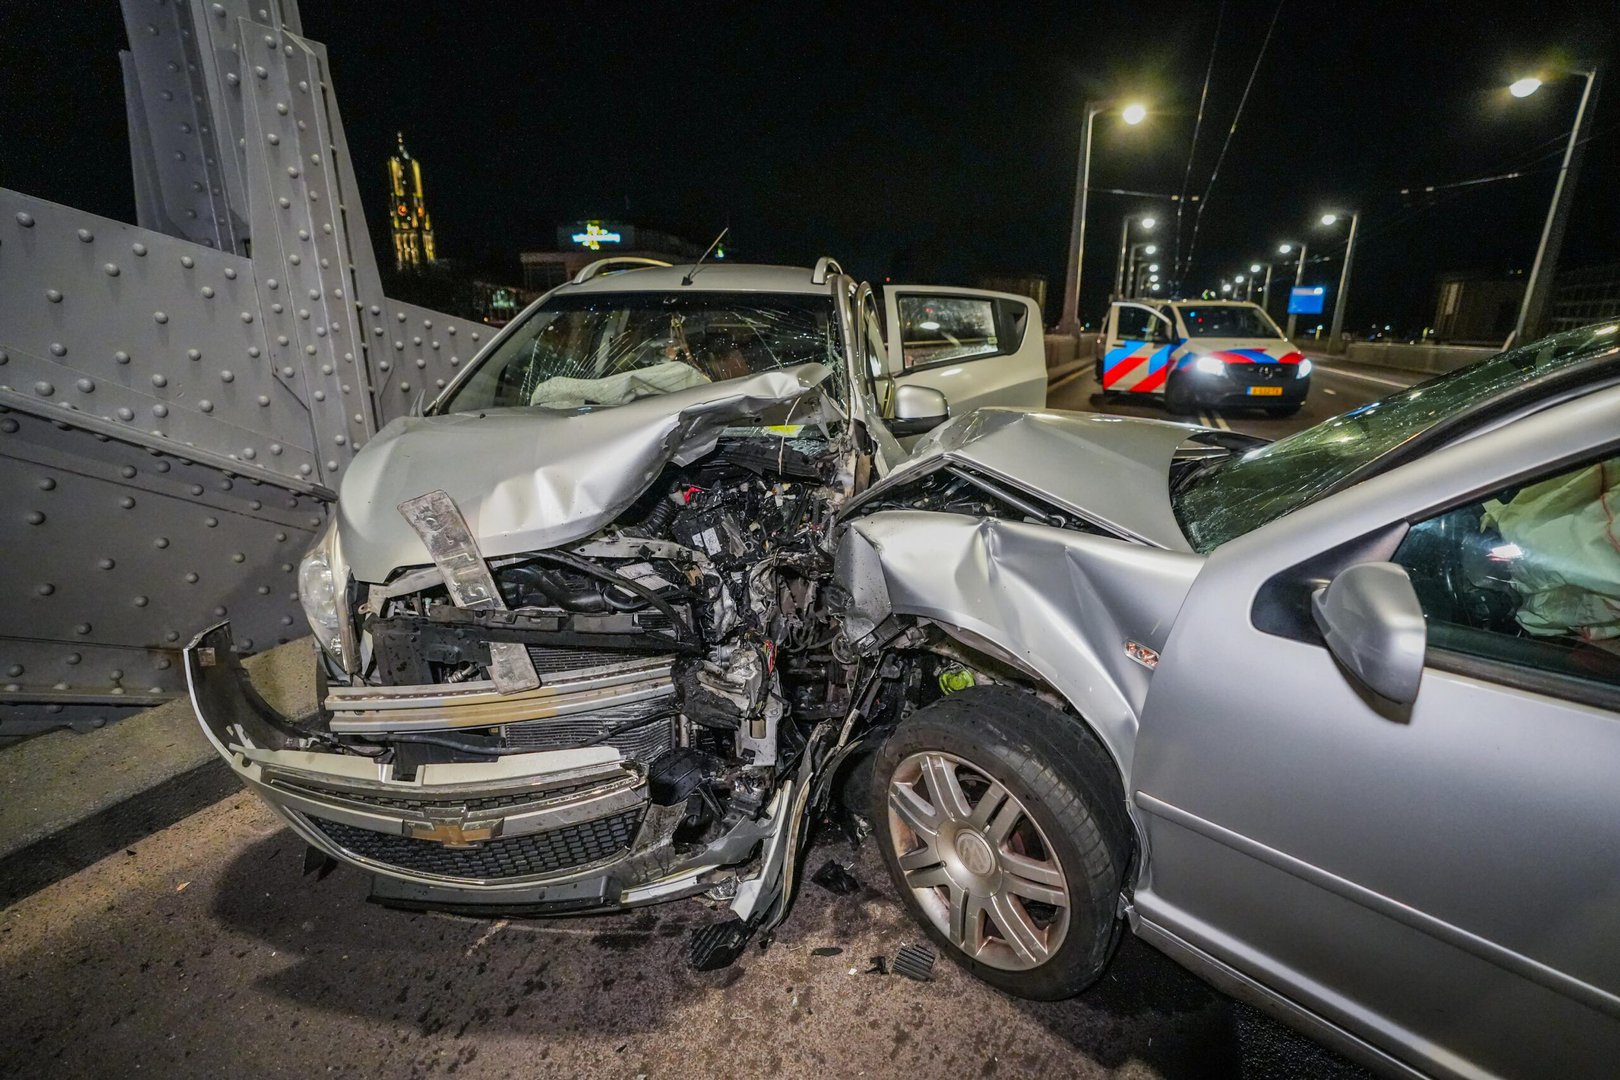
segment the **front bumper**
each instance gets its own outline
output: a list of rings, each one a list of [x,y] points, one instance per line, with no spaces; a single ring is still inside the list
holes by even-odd
[[[1192,375],[1192,398],[1198,406],[1209,408],[1255,408],[1270,409],[1299,407],[1308,396],[1311,377],[1295,378],[1290,370],[1285,372],[1286,376],[1270,380],[1237,377],[1230,375]]]
[[[668,841],[674,810],[650,803],[645,768],[607,745],[514,754],[486,762],[425,764],[407,777],[368,757],[332,751],[268,705],[254,689],[232,651],[228,623],[201,633],[184,651],[192,704],[206,736],[246,785],[276,810],[303,839],[322,852],[374,874],[380,899],[429,906],[502,910],[580,910],[616,907],[701,889],[694,876],[670,879],[674,861]]]

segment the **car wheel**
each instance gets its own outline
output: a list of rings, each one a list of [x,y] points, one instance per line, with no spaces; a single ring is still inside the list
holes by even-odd
[[[1131,848],[1122,788],[1112,761],[1095,737],[1072,718],[1027,693],[999,686],[960,690],[904,720],[878,750],[873,776],[874,820],[886,865],[908,911],[947,954],[981,980],[1017,997],[1057,1001],[1082,991],[1101,975],[1119,938],[1117,907]]]
[[[1172,376],[1166,387],[1165,402],[1167,410],[1172,414],[1185,416],[1193,414],[1197,408],[1196,401],[1191,387],[1185,378]]]

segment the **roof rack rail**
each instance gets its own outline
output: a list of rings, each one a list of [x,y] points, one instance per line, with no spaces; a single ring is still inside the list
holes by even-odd
[[[606,258],[594,261],[584,267],[573,279],[572,283],[581,284],[615,267],[668,267],[673,264],[660,260],[640,257],[621,256]]]
[[[822,256],[818,260],[812,273],[812,284],[821,285],[826,283],[829,273],[844,273],[843,268],[836,260],[828,256]]]

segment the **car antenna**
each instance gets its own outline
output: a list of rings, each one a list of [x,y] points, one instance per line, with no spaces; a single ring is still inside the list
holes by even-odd
[[[681,283],[684,287],[691,285],[695,275],[708,255],[721,243],[729,231],[729,226],[722,229],[720,233],[699,258],[683,278]]]

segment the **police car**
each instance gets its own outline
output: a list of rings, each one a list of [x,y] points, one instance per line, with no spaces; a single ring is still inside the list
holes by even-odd
[[[1103,394],[1162,398],[1171,413],[1189,414],[1198,410],[1228,407],[1259,408],[1278,416],[1296,413],[1308,395],[1312,364],[1294,346],[1260,306],[1245,302],[1189,300],[1160,302],[1119,301],[1112,304],[1104,324],[1096,375]]]

